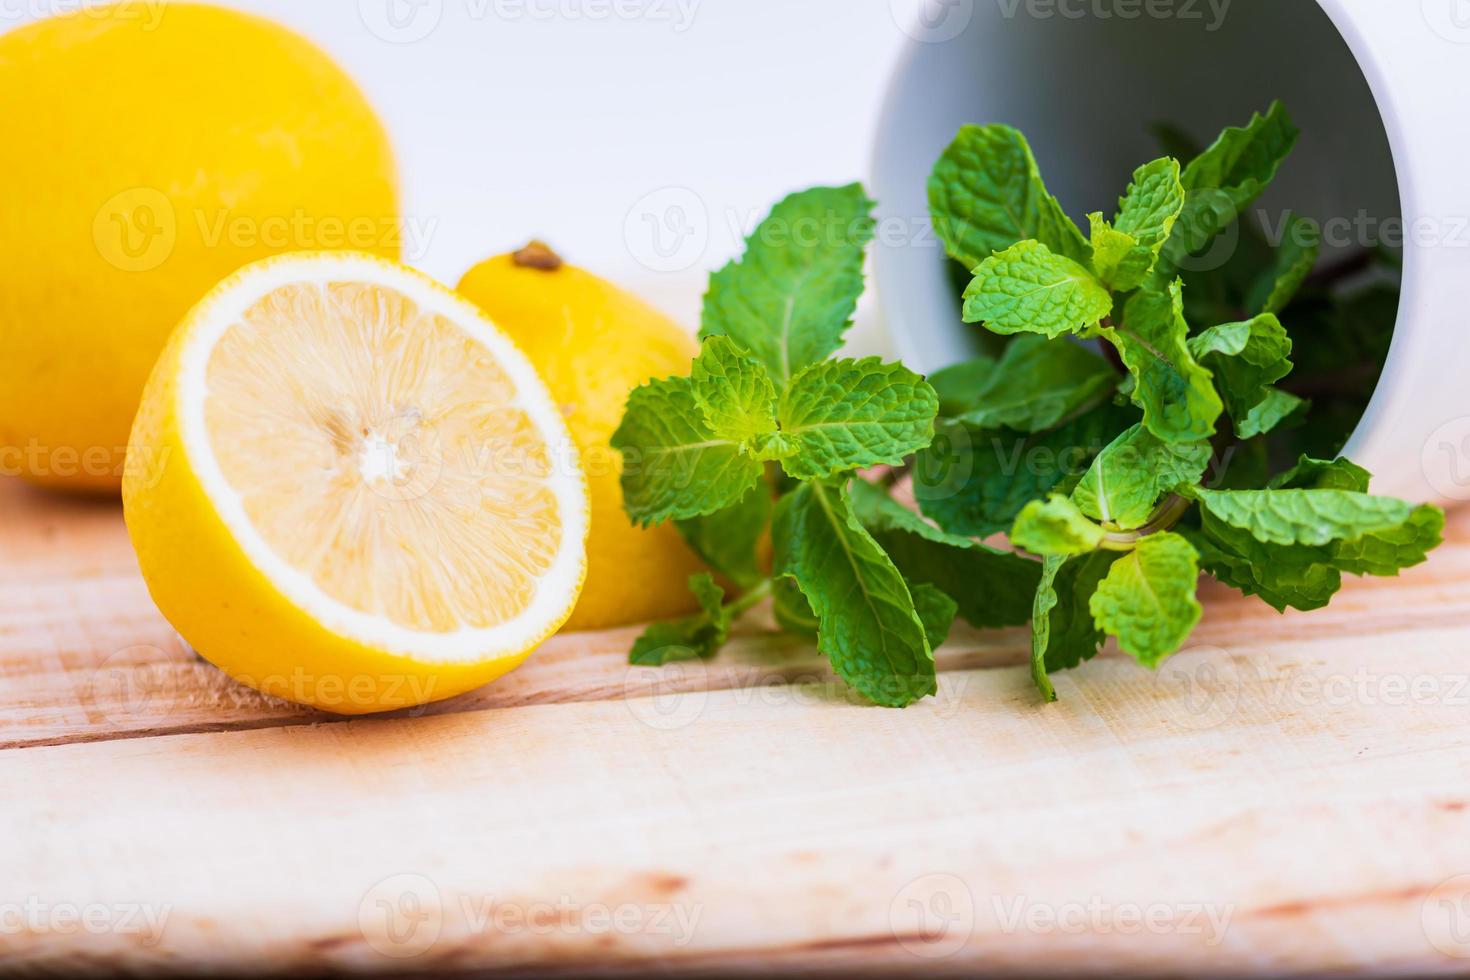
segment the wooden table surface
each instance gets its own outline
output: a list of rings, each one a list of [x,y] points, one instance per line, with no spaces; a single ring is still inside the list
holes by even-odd
[[[1126,972],[1462,973],[1470,959],[1470,512],[1451,517],[1448,546],[1398,581],[1353,583],[1326,612],[1286,616],[1213,587],[1193,646],[1155,675],[1114,654],[1057,679],[1061,703],[1043,708],[1028,679],[1024,633],[958,633],[941,653],[941,695],[900,713],[855,704],[807,648],[765,635],[760,616],[716,663],[655,670],[625,666],[632,630],[555,637],[519,672],[483,691],[403,716],[349,722],[260,698],[194,657],[147,599],[115,504],[64,500],[0,480],[0,971],[244,969],[510,972],[534,965],[638,974],[651,966],[714,974],[774,964],[783,969]]]

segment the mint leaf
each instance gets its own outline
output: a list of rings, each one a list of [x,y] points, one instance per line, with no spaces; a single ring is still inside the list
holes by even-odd
[[[1401,569],[1422,563],[1442,539],[1443,512],[1432,506],[1415,506],[1404,501],[1341,489],[1281,489],[1260,491],[1195,491],[1202,506],[1202,531],[1226,556],[1253,567],[1251,578],[1275,593],[1283,591],[1272,586],[1272,576],[1287,568],[1305,569],[1321,565],[1335,572],[1357,575],[1396,576]],[[1324,470],[1318,474],[1326,482],[1356,478],[1352,472],[1339,467],[1329,477]],[[1232,572],[1232,585],[1245,576],[1237,569]],[[1329,581],[1330,576],[1317,571],[1315,582]]]
[[[1428,553],[1442,543],[1445,515],[1439,508],[1426,505],[1415,508],[1404,522],[1389,528],[1365,533],[1356,539],[1342,542],[1333,548],[1331,565],[1345,574],[1396,577],[1402,569],[1418,565],[1427,560]]]
[[[1074,491],[1072,499],[1086,516],[1126,530],[1140,529],[1148,523],[1163,496],[1180,488],[1197,486],[1210,463],[1212,452],[1209,443],[1166,443],[1140,425],[1127,430],[1097,457]]]
[[[688,378],[669,378],[652,382],[632,391],[621,425],[612,438],[612,445],[622,453],[625,464],[621,478],[625,508],[632,521],[644,526],[712,514],[739,502],[762,475],[762,466],[755,459],[741,455],[738,443],[718,437],[710,428],[694,396],[693,382]]]
[[[1134,293],[1125,306],[1122,325],[1103,330],[1104,337],[1114,344],[1136,382],[1131,398],[1144,412],[1144,425],[1162,441],[1196,442],[1213,437],[1216,421],[1225,410],[1210,373],[1196,361],[1187,344],[1189,328],[1183,316],[1182,284],[1177,280],[1170,284],[1166,294],[1147,289]]]
[[[1275,387],[1267,387],[1264,399],[1249,411],[1242,422],[1238,423],[1235,427],[1240,438],[1249,439],[1272,432],[1282,424],[1303,414],[1310,404],[1304,400]]]
[[[1245,533],[1260,544],[1317,548],[1343,541],[1350,541],[1370,533],[1389,530],[1410,519],[1415,507],[1405,501],[1342,490],[1291,489],[1286,490],[1230,491],[1199,490],[1194,493],[1206,514],[1229,527]]]
[[[1288,214],[1283,224],[1284,238],[1276,253],[1273,266],[1264,272],[1251,289],[1248,306],[1263,313],[1280,313],[1296,295],[1316,265],[1321,250],[1321,228],[1315,221]]]
[[[860,360],[825,361],[806,368],[793,379],[779,402],[780,438],[788,449],[780,462],[790,477],[803,480],[820,479],[880,464],[895,465],[932,442],[938,403],[937,395],[921,377],[897,364],[883,364],[877,357]]]
[[[1037,240],[1054,252],[1084,264],[1090,260],[1090,249],[1076,226],[1046,189],[1028,143],[1016,129],[1001,125],[963,127],[937,163],[928,183],[929,204],[934,225],[949,254],[972,271],[991,255],[1023,241]]]
[[[1215,326],[1189,339],[1188,348],[1198,362],[1211,372],[1239,437],[1248,438],[1261,433],[1268,422],[1279,422],[1282,416],[1278,408],[1288,414],[1296,407],[1288,402],[1279,402],[1264,417],[1256,412],[1269,399],[1281,398],[1272,394],[1274,384],[1292,371],[1292,341],[1274,314],[1266,313],[1247,321]]]
[[[779,387],[802,369],[827,357],[839,348],[863,288],[864,251],[873,234],[872,205],[861,185],[836,188],[817,188],[792,195],[780,203],[750,237],[743,260],[731,263],[712,276],[704,306],[701,339],[726,335],[764,364]]]
[[[1113,301],[1109,292],[1087,268],[1035,241],[1024,241],[983,261],[975,270],[975,277],[965,292],[963,314],[965,322],[982,324],[996,334],[1037,333],[1052,338],[1094,327],[1112,312]]]
[[[679,621],[653,624],[635,642],[628,661],[634,666],[663,666],[673,662],[712,658],[728,640],[732,617],[723,605],[724,593],[710,574],[704,573],[689,578],[689,587],[700,603],[702,613]]]
[[[735,504],[711,514],[677,521],[677,526],[691,547],[707,565],[741,588],[750,588],[766,578],[759,561],[759,544],[768,526],[773,508],[771,494],[765,482],[759,482]]]
[[[1118,640],[1121,648],[1147,666],[1155,667],[1182,647],[1203,613],[1196,596],[1199,572],[1197,552],[1185,538],[1175,533],[1163,533],[1142,538],[1133,551],[1117,559],[1089,602],[1097,627]]]
[[[1028,620],[1038,572],[1037,564],[1014,554],[986,546],[974,539],[947,534],[891,498],[884,490],[863,480],[854,480],[849,490],[856,516],[899,569],[907,583],[935,586],[957,601],[959,614],[977,628],[998,628],[1023,625]]]
[[[927,641],[932,650],[937,650],[946,642],[958,612],[958,606],[955,600],[943,591],[931,585],[921,583],[909,587],[916,611],[923,625]]]
[[[738,347],[727,337],[717,336],[706,340],[691,369],[692,392],[710,430],[717,438],[734,442],[746,453],[760,454],[776,433],[776,390],[765,367]]]
[[[1100,212],[1089,213],[1090,239],[1093,251],[1092,269],[1100,281],[1110,290],[1124,292],[1134,289],[1147,280],[1156,258],[1154,250],[1142,245],[1131,235],[1113,228]]]
[[[967,423],[983,428],[1003,427],[1020,432],[1036,432],[1054,427],[1076,411],[1117,388],[1118,375],[1107,362],[1082,345],[1066,341],[1050,341],[1036,336],[1021,336],[1008,346],[1002,358],[975,393],[973,403],[958,416]]]
[[[1257,596],[1282,613],[1288,608],[1310,611],[1325,607],[1341,588],[1341,573],[1329,565],[1294,561],[1292,554],[1288,553],[1271,562],[1258,565],[1215,540],[1208,533],[1183,531],[1199,554],[1202,567],[1217,580],[1249,596]]]
[[[1150,250],[1155,258],[1169,237],[1185,204],[1185,190],[1178,161],[1167,157],[1152,162],[1135,171],[1132,182],[1120,204],[1120,209],[1114,224],[1117,230],[1130,236],[1142,247]]]
[[[1274,179],[1281,164],[1293,149],[1300,134],[1280,101],[1273,103],[1264,115],[1255,113],[1246,127],[1225,129],[1216,142],[1189,163],[1180,176],[1185,191],[1222,190],[1236,206],[1238,212],[1256,199]]]
[[[1046,653],[1051,643],[1050,628],[1050,615],[1060,602],[1055,584],[1056,578],[1066,559],[1062,557],[1046,557],[1042,564],[1043,571],[1035,595],[1032,620],[1032,648],[1031,667],[1033,680],[1048,703],[1055,702],[1057,698],[1054,686],[1050,680],[1046,664]]]
[[[1329,461],[1316,459],[1303,455],[1296,466],[1270,481],[1269,489],[1334,489],[1368,493],[1372,477],[1368,471],[1344,458]]]
[[[909,589],[894,564],[857,521],[845,490],[819,483],[805,483],[778,503],[773,528],[776,574],[794,579],[818,620],[818,646],[846,682],[876,704],[899,708],[937,691],[933,654]]]
[[[1136,170],[1132,182],[1120,204],[1120,211],[1114,223],[1108,223],[1100,212],[1089,215],[1094,256],[1093,267],[1100,279],[1115,291],[1129,291],[1143,284],[1149,277],[1167,241],[1184,206],[1185,192],[1180,180],[1180,169],[1177,161],[1165,157]]]
[[[948,532],[967,537],[983,537],[1009,530],[1025,504],[1066,487],[1082,476],[1092,459],[1138,418],[1135,411],[1108,402],[1048,432],[1027,435],[1001,430],[978,429],[959,422],[945,422],[937,426],[935,442],[916,456],[913,472],[915,496],[923,513]]]
[[[1200,252],[1267,188],[1300,134],[1278,101],[1263,116],[1256,114],[1244,128],[1227,128],[1213,145],[1191,161],[1180,176],[1187,195],[1185,205],[1155,269],[1154,281],[1160,285],[1169,280],[1189,257]]]
[[[1033,619],[1032,654],[1032,675],[1047,701],[1056,701],[1056,695],[1049,674],[1074,668],[1097,655],[1105,636],[1095,623],[1090,608],[1090,600],[1121,554],[1114,552],[1098,551],[1070,560],[1051,558],[1044,560],[1042,581],[1037,590]]]
[[[1053,496],[1045,501],[1033,501],[1022,510],[1010,534],[1010,539],[1013,544],[1035,554],[1048,557],[1069,557],[1083,554],[1099,549],[1106,537],[1105,530],[1088,519],[1069,497]]]

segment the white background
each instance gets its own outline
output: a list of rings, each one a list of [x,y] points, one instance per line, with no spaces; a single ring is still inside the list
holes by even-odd
[[[452,285],[471,264],[539,236],[568,257],[637,291],[694,330],[706,274],[738,252],[741,235],[782,195],[813,183],[848,183],[868,176],[872,135],[888,74],[906,38],[899,26],[913,0],[215,0],[223,5],[266,15],[314,39],[356,78],[384,118],[398,152],[406,216],[430,234],[409,260]],[[93,0],[0,0],[2,30]],[[853,340],[866,351],[881,348],[867,302]],[[670,256],[654,250],[654,229],[661,221],[664,250],[682,243]]]

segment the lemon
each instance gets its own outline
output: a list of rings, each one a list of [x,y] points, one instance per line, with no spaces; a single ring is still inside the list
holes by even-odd
[[[592,516],[587,584],[567,629],[598,629],[677,616],[694,608],[686,578],[703,567],[674,527],[667,525],[644,530],[633,525],[625,514],[620,483],[621,457],[609,444],[619,425],[630,391],[653,378],[687,374],[698,347],[686,331],[638,298],[589,272],[565,263],[544,244],[535,243],[518,252],[493,258],[466,272],[457,289],[487,312],[525,350],[554,395],[581,450],[589,484]]]
[[[437,701],[482,685],[517,666],[570,616],[584,576],[588,502],[577,451],[552,398],[523,354],[472,304],[417,272],[373,256],[339,252],[280,256],[248,266],[222,283],[189,314],[169,342],[149,379],[131,438],[150,449],[147,467],[130,467],[123,486],[124,511],[145,580],[157,605],[194,649],[235,678],[267,694],[350,715]]]
[[[0,452],[0,470],[48,485],[116,493],[129,427],[149,370],[178,320],[219,280],[252,260],[291,250],[354,249],[397,258],[402,242],[393,157],[384,130],[355,84],[317,48],[289,31],[257,17],[197,4],[123,2],[106,6],[88,5],[0,36],[0,175]]]

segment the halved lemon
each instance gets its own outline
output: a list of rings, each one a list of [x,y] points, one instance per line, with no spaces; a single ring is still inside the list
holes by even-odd
[[[476,307],[439,283],[400,265],[365,254],[316,253],[281,256],[246,267],[223,282],[184,319],[152,372],[133,431],[123,489],[126,519],[150,593],[162,612],[199,653],[238,680],[273,696],[345,714],[385,711],[447,698],[485,684],[521,664],[572,612],[585,574],[589,500],[575,446],[547,390],[521,352]]]

